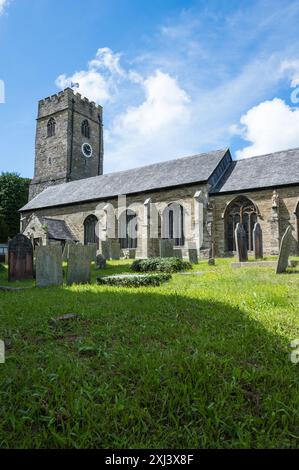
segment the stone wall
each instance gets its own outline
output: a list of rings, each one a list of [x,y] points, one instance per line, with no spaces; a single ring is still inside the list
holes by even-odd
[[[154,191],[143,194],[128,196],[126,202],[126,207],[131,209],[136,213],[138,225],[138,231],[136,257],[143,257],[153,256],[157,247],[156,240],[150,237],[150,227],[148,221],[148,210],[149,206],[144,203],[155,203],[160,219],[163,212],[169,203],[175,202],[184,206],[185,216],[185,221],[190,220],[190,224],[185,223],[185,243],[181,248],[184,256],[188,256],[188,244],[198,241],[198,252],[200,243],[197,239],[200,230],[196,229],[196,219],[195,214],[198,203],[193,196],[199,192],[206,197],[207,189],[206,185],[199,184],[186,187],[164,190]],[[87,216],[93,214],[97,216],[100,223],[100,229],[105,233],[107,226],[107,220],[105,216],[105,207],[110,203],[114,209],[116,231],[114,236],[118,238],[117,224],[117,220],[120,214],[117,213],[118,202],[118,198],[112,198],[104,201],[97,201],[54,208],[43,209],[34,211],[34,214],[39,217],[45,216],[59,219],[63,219],[80,242],[84,243],[84,222]],[[33,213],[31,212],[22,213],[22,217],[26,217],[23,223],[23,227],[26,227]],[[201,244],[201,248],[207,248],[207,235],[204,236]],[[201,231],[205,232],[203,226]],[[124,210],[124,206],[120,211]]]
[[[263,233],[264,255],[274,255],[278,254],[279,244],[286,227],[290,224],[293,230],[292,253],[298,255],[298,226],[295,212],[299,199],[299,186],[277,188],[279,199],[277,211],[273,210],[272,203],[273,189],[264,189],[256,191],[243,192],[231,194],[221,194],[211,196],[211,201],[214,206],[214,232],[215,252],[216,256],[224,256],[226,253],[224,216],[227,205],[234,199],[239,196],[245,196],[251,200],[256,206],[259,212],[258,221],[260,223]]]

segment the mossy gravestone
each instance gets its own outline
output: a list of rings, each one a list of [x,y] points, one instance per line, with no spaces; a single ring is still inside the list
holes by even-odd
[[[276,270],[276,274],[285,272],[287,267],[288,267],[288,260],[290,253],[291,249],[292,235],[292,229],[290,225],[286,230],[282,238],[280,246],[278,261]]]
[[[239,261],[240,262],[244,262],[248,261],[247,239],[247,237],[246,233],[242,224],[238,223],[237,223],[235,231],[235,239],[237,254]]]
[[[62,257],[61,247],[57,245],[49,245],[47,246],[41,246],[37,247],[36,252],[36,285],[39,287],[57,286],[63,284]]]
[[[165,239],[161,239],[160,242],[160,256],[161,258],[174,257],[174,244],[173,240]]]
[[[69,246],[69,255],[67,273],[67,285],[76,284],[82,284],[89,283],[91,279],[91,267],[90,250],[88,246],[84,246],[79,244]]]
[[[120,244],[118,240],[113,240],[112,238],[109,242],[110,248],[110,255],[112,260],[119,260],[120,258]]]
[[[261,227],[259,223],[255,223],[253,231],[253,247],[255,258],[256,259],[262,259],[263,257],[263,240],[262,231]]]
[[[189,248],[188,250],[188,254],[190,263],[195,264],[199,263],[198,262],[198,253],[196,248]]]
[[[22,234],[19,234],[9,241],[8,248],[8,281],[20,281],[24,280],[33,279],[33,249],[31,241],[27,237]]]

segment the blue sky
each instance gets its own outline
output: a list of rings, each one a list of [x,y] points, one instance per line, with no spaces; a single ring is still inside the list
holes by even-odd
[[[299,1],[248,1],[108,0],[0,0],[0,78],[5,84],[5,103],[0,104],[0,171],[14,171],[31,178],[33,171],[35,127],[37,101],[58,91],[73,81],[79,82],[82,94],[104,106],[105,144],[105,172],[118,170],[229,146],[235,158],[242,158],[288,148],[299,146]]]

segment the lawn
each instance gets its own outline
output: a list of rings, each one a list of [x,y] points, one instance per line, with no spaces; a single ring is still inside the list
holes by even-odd
[[[273,268],[255,268],[230,269],[230,260],[217,259],[214,267],[202,261],[192,269],[201,275],[174,274],[171,281],[159,287],[131,288],[95,286],[97,272],[93,271],[93,285],[39,289],[35,288],[12,292],[0,291],[0,339],[6,340],[6,363],[0,365],[0,448],[262,448],[299,448],[299,364],[294,364],[289,360],[290,342],[299,337],[299,273],[294,269],[287,274],[275,275]],[[130,272],[130,260],[111,263],[101,274]],[[68,313],[78,314],[78,318],[56,322],[52,319]],[[6,272],[1,272],[0,285],[5,285]]]

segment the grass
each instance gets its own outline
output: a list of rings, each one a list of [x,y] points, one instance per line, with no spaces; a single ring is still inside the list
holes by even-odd
[[[299,274],[294,268],[289,274],[275,275],[272,268],[248,268],[231,270],[230,261],[217,259],[216,266],[208,266],[206,261],[194,266],[193,271],[200,271],[201,275],[174,274],[171,281],[159,287],[123,288],[94,285],[97,275],[130,272],[130,261],[110,262],[107,269],[93,272],[93,285],[0,292],[0,338],[6,341],[6,363],[0,365],[0,447],[5,448],[276,448],[299,448],[299,366],[289,361],[290,341],[299,337],[298,298]],[[69,313],[79,314],[78,318],[54,323],[51,319]],[[6,273],[0,274],[0,285],[4,284]]]

